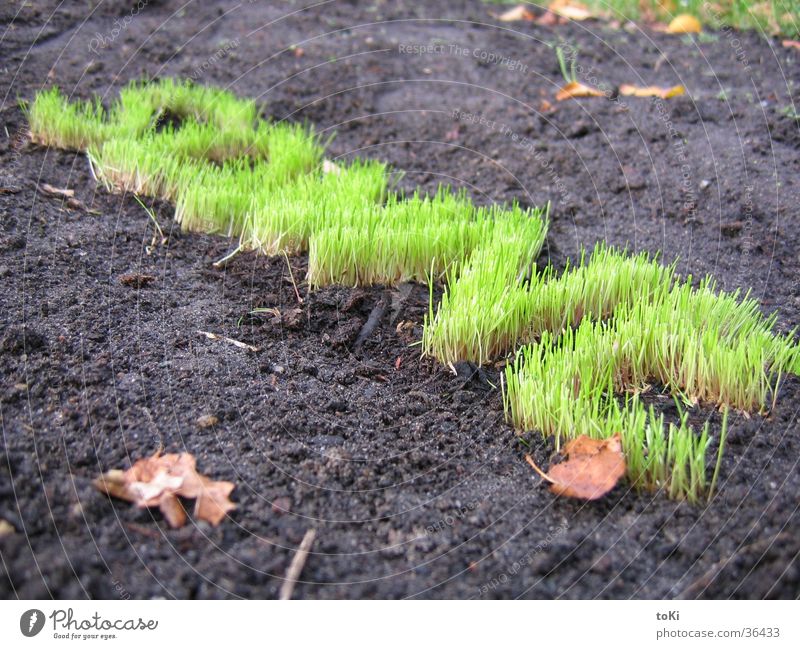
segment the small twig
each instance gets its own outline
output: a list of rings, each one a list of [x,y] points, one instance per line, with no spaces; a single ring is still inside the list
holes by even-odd
[[[294,291],[299,304],[303,304],[303,301],[298,290],[298,288],[294,278],[292,270],[288,256],[285,250],[282,251],[287,264],[292,285],[293,285]]]
[[[372,334],[383,318],[390,301],[389,291],[385,291],[370,313],[367,320],[361,329],[353,345],[353,352],[358,351],[361,347]]]
[[[232,252],[217,261],[212,263],[212,267],[218,268],[224,265],[228,261],[237,255],[243,249],[241,244],[235,248]]]
[[[556,482],[545,473],[537,466],[532,458],[529,454],[525,454],[525,458],[528,463],[539,475],[543,479],[552,484]]]
[[[210,332],[199,330],[196,332],[211,340],[220,340],[231,344],[239,348],[254,352],[258,352],[259,348],[241,341],[237,340]]]
[[[306,532],[297,551],[294,556],[290,564],[286,574],[285,580],[281,587],[279,595],[280,600],[290,600],[295,586],[304,566],[311,548],[316,536],[316,529],[310,528]]]
[[[64,198],[69,198],[74,197],[74,189],[57,188],[47,183],[42,183],[37,185],[37,189],[43,194],[49,196],[54,196]]]

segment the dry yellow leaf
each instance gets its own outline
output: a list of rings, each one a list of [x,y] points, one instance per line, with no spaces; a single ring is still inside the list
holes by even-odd
[[[700,20],[689,14],[681,14],[673,19],[669,24],[666,31],[675,34],[698,33],[702,30]]]
[[[561,88],[556,95],[556,101],[562,101],[571,98],[596,97],[601,97],[606,96],[604,92],[596,88],[577,82],[570,82]]]
[[[564,18],[577,21],[585,20],[592,17],[592,14],[586,6],[578,2],[571,0],[555,0],[549,4],[548,9],[551,12]]]
[[[619,88],[619,93],[622,95],[640,97],[659,97],[663,99],[668,99],[677,96],[685,94],[685,87],[681,85],[677,85],[672,87],[666,88],[655,86],[650,86],[642,87],[629,84],[622,84]]]
[[[524,5],[518,5],[518,6],[508,10],[498,17],[499,21],[510,22],[524,20],[532,21],[535,17],[533,13]]]

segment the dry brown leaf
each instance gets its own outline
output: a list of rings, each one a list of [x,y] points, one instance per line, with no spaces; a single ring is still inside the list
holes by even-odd
[[[598,499],[611,491],[626,471],[626,463],[623,455],[620,433],[605,440],[595,440],[583,435],[569,442],[564,448],[563,452],[567,459],[550,467],[549,471],[545,473],[535,465],[530,456],[525,456],[528,462],[550,485],[551,491],[562,496],[590,500]]]
[[[174,528],[180,527],[186,523],[185,511],[178,497],[196,499],[194,513],[196,518],[218,525],[228,512],[236,508],[228,497],[236,485],[229,482],[215,481],[196,472],[195,457],[188,453],[160,455],[160,451],[152,456],[138,460],[127,470],[110,470],[94,481],[96,489],[111,496],[131,502],[140,507],[151,507],[158,506],[170,526]]]
[[[681,85],[677,85],[672,87],[666,88],[655,86],[650,86],[642,87],[629,84],[622,84],[619,88],[619,93],[623,95],[639,97],[658,97],[666,99],[685,94],[685,87]]]
[[[539,17],[535,19],[536,24],[543,26],[553,26],[557,25],[562,24],[566,21],[564,19],[549,11],[546,11],[539,16]]]
[[[667,27],[666,32],[674,34],[699,33],[702,29],[700,21],[695,17],[689,14],[681,14],[674,18]]]
[[[559,90],[556,95],[556,101],[562,101],[571,98],[596,97],[601,97],[606,96],[604,92],[596,88],[577,82],[569,82]]]
[[[555,0],[548,5],[549,11],[559,16],[576,21],[582,21],[592,17],[591,11],[584,5],[573,0]]]
[[[535,15],[524,5],[518,5],[518,6],[508,10],[498,16],[498,20],[505,22],[510,22],[523,20],[534,21]]]
[[[800,49],[800,41],[794,40],[782,40],[782,45],[787,48],[793,48]]]
[[[204,479],[204,483],[195,503],[194,514],[196,518],[207,521],[216,526],[223,520],[228,512],[236,507],[229,499],[229,495],[235,487],[234,483]]]

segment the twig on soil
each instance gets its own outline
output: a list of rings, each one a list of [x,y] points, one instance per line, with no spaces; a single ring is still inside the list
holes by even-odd
[[[69,198],[74,197],[74,189],[57,188],[47,183],[42,183],[37,185],[37,189],[43,194],[49,196],[53,196],[65,198]]]
[[[353,352],[358,351],[364,343],[371,335],[380,323],[391,300],[390,293],[385,290],[380,299],[371,312],[367,320],[360,331],[353,346]]]
[[[258,352],[259,348],[241,341],[207,331],[198,330],[197,333],[204,336],[210,340],[220,340],[231,344],[239,348],[254,352]]]
[[[526,462],[533,468],[542,479],[549,483],[553,484],[555,481],[551,478],[538,467],[530,455],[526,453],[525,458]]]
[[[295,586],[304,566],[311,548],[316,536],[316,529],[310,528],[306,532],[297,551],[292,560],[286,574],[285,580],[281,587],[279,595],[279,600],[290,600]]]

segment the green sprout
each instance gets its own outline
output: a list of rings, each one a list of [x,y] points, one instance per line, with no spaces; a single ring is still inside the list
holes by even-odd
[[[564,48],[560,46],[556,46],[556,54],[561,74],[566,84],[577,83],[576,64],[576,57],[571,57],[569,68],[567,66],[566,57],[564,52]]]

